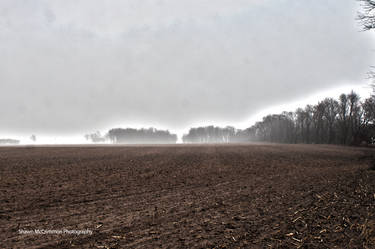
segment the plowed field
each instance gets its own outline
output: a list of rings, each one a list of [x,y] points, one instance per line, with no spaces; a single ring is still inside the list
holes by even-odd
[[[257,145],[101,146],[23,147],[0,147],[0,248],[209,248],[375,248],[375,170],[369,170],[375,150],[371,149],[316,145]],[[54,230],[91,230],[92,234],[75,234],[61,233],[37,234],[34,229],[45,231]]]

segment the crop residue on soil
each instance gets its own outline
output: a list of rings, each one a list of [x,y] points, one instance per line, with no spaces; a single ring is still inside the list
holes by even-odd
[[[200,146],[143,146],[123,147],[119,146],[85,147],[0,147],[0,241],[4,248],[149,248],[161,247],[184,248],[261,248],[270,247],[299,248],[346,248],[375,248],[375,172],[368,169],[368,160],[360,158],[375,151],[368,149],[333,146],[299,145],[204,145]],[[92,230],[92,234],[21,234],[20,230],[42,229]]]

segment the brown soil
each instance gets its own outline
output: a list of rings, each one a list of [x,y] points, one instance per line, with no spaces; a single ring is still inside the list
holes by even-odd
[[[172,146],[30,147],[0,147],[0,247],[7,248],[192,248],[375,248],[375,171],[368,169],[374,149],[311,145],[224,145],[180,146]],[[47,229],[65,229],[88,229],[93,231],[93,235],[43,234],[20,234],[18,230]]]

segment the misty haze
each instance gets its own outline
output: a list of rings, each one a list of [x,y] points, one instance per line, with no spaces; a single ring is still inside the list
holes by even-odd
[[[9,248],[288,248],[375,248],[375,0],[236,0],[178,0],[107,0],[0,0],[0,193],[0,247]]]

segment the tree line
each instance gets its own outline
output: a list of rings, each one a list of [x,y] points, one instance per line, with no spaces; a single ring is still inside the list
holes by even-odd
[[[359,95],[353,91],[348,94],[341,94],[338,99],[326,98],[314,105],[307,105],[303,108],[299,108],[293,112],[287,112],[285,111],[280,114],[271,114],[263,117],[262,121],[257,122],[249,128],[241,130],[230,126],[223,127],[213,126],[198,127],[190,128],[187,134],[182,135],[182,143],[232,143],[255,142],[294,143],[358,145],[362,143],[371,144],[375,143],[375,87],[374,94],[362,102]],[[99,132],[85,135],[86,139],[96,143],[104,142],[108,141],[112,143],[123,144],[173,144],[177,142],[177,135],[171,133],[167,130],[158,130],[152,127],[147,129],[121,128],[110,129],[104,136]]]
[[[139,129],[129,128],[115,128],[110,130],[103,136],[98,132],[93,133],[85,135],[85,139],[93,141],[91,142],[98,143],[108,141],[112,143],[119,144],[172,144],[177,142],[177,134],[172,134],[167,130],[158,130],[152,127],[147,129],[143,128]]]
[[[352,91],[350,94],[341,94],[338,100],[331,98],[326,98],[315,105],[308,105],[303,108],[299,108],[294,112],[283,112],[280,114],[273,114],[263,117],[262,121],[257,122],[252,126],[243,130],[239,130],[229,126],[224,128],[211,126],[191,128],[188,133],[184,135],[182,139],[184,143],[220,143],[243,142],[256,142],[299,143],[358,145],[362,143],[374,143],[375,133],[375,95],[361,102],[359,95]]]
[[[299,108],[294,112],[284,112],[281,114],[275,114],[264,117],[262,121],[258,122],[253,126],[249,128],[250,137],[254,141],[260,141],[284,143],[308,143],[358,145],[361,143],[373,143],[375,135],[375,97],[373,96],[361,102],[359,95],[352,91],[350,94],[341,94],[338,100],[327,98],[315,105],[308,105],[304,108]]]
[[[0,139],[0,145],[17,145],[21,142],[19,140],[15,139]]]
[[[188,134],[183,135],[182,139],[183,143],[228,143],[245,142],[249,141],[249,138],[243,130],[237,129],[231,126],[227,126],[223,128],[211,125],[211,126],[202,127],[190,128]]]

